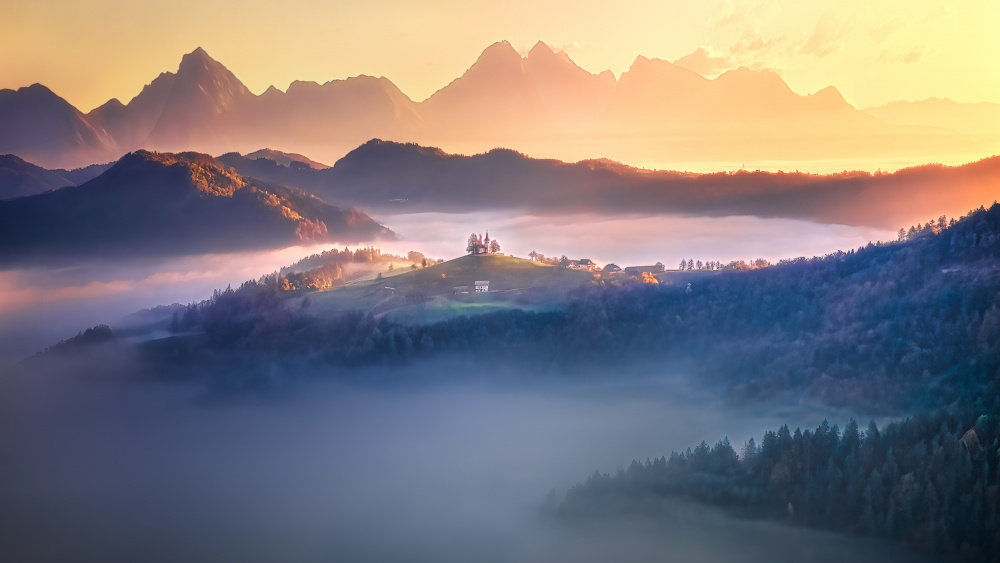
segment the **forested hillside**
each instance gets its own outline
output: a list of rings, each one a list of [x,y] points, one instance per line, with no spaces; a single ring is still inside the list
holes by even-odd
[[[636,461],[612,474],[595,472],[584,482],[570,489],[555,511],[558,516],[571,519],[607,517],[621,512],[656,511],[666,498],[684,498],[723,507],[747,517],[768,518],[792,524],[905,541],[914,548],[931,553],[960,556],[965,560],[996,561],[1000,553],[1000,522],[998,518],[998,461],[997,417],[959,408],[952,412],[921,416],[879,428],[872,421],[863,433],[852,418],[842,431],[825,421],[813,431],[790,430],[787,425],[764,434],[759,445],[752,438],[738,454],[726,438],[710,447],[704,442],[693,449],[642,462]]]
[[[124,257],[185,254],[279,247],[295,244],[336,241],[352,242],[392,238],[396,235],[358,210],[338,208],[296,189],[266,183],[240,175],[206,155],[194,153],[169,154],[140,151],[126,155],[106,171],[84,184],[0,202],[0,262],[7,264],[76,260],[82,257]]]
[[[733,399],[745,401],[806,394],[826,402],[887,413],[944,406],[957,402],[993,407],[1000,393],[997,376],[1000,363],[1000,206],[978,211],[937,234],[931,231],[905,242],[877,245],[821,258],[792,260],[776,267],[744,272],[722,272],[687,283],[672,283],[669,272],[660,285],[630,284],[590,288],[554,312],[534,313],[515,310],[452,319],[429,325],[407,326],[361,313],[319,317],[305,307],[287,307],[274,277],[253,281],[189,308],[175,320],[174,330],[187,335],[149,344],[152,350],[171,349],[171,367],[209,357],[259,358],[333,366],[408,362],[436,354],[473,354],[532,365],[531,371],[600,370],[625,364],[653,366],[654,371],[688,374],[703,383],[724,387]]]

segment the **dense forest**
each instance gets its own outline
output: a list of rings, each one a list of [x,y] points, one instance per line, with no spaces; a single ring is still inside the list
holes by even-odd
[[[880,431],[873,420],[863,432],[852,418],[843,430],[825,421],[813,431],[789,430],[788,426],[764,434],[759,445],[752,438],[738,454],[726,438],[710,447],[704,442],[692,449],[620,468],[613,475],[597,472],[568,491],[563,501],[552,507],[557,516],[570,519],[597,518],[623,512],[656,511],[665,499],[687,499],[722,507],[744,517],[773,519],[791,524],[905,541],[918,550],[976,561],[1000,561],[1000,522],[998,518],[1000,475],[997,416],[978,415],[976,410],[957,409],[953,412],[919,416],[888,425]]]

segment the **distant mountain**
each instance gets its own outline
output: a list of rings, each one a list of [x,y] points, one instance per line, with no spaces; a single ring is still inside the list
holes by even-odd
[[[719,159],[724,160],[757,160],[776,155],[788,160],[804,160],[863,154],[886,156],[919,152],[932,145],[940,148],[942,133],[891,125],[858,110],[846,102],[835,87],[829,87],[810,95],[794,93],[777,73],[740,68],[726,72],[712,81],[671,62],[639,56],[630,69],[623,73],[607,110],[596,126],[594,136],[605,140],[602,155],[619,159],[628,154],[646,161],[655,161],[670,153],[675,160]],[[950,135],[959,144],[958,135]]]
[[[102,128],[93,126],[82,113],[43,85],[35,84],[18,90],[0,89],[0,154],[14,154],[40,165],[56,167],[77,167],[107,161],[113,152],[113,141]]]
[[[383,135],[388,138],[405,139],[415,135],[422,121],[415,104],[388,79],[361,75],[343,80],[335,80],[323,83],[295,81],[283,93],[273,87],[254,100],[240,120],[245,124],[252,124],[253,130],[246,131],[246,136],[258,140],[258,145],[296,147],[296,151],[309,154],[330,154],[331,149],[340,154],[374,136]]]
[[[434,145],[470,155],[500,146],[539,156],[571,160],[605,157],[635,164],[778,161],[879,161],[892,158],[892,164],[978,158],[1000,147],[968,127],[944,130],[936,119],[900,118],[893,124],[852,107],[833,86],[805,96],[792,91],[777,73],[739,68],[711,80],[673,63],[639,56],[618,81],[609,70],[595,75],[577,66],[565,52],[556,52],[540,41],[523,57],[506,41],[489,45],[467,71],[422,102],[414,102],[385,77],[360,76],[323,83],[295,81],[284,92],[272,86],[259,96],[252,93],[234,74],[200,48],[184,56],[176,72],[162,72],[127,104],[113,99],[85,115],[40,85],[0,93],[0,153],[8,152],[45,167],[72,167],[111,160],[139,148],[170,151],[193,150],[215,154],[253,151],[264,145],[288,153],[308,154],[327,162],[335,161],[366,140],[374,138]]]
[[[946,99],[931,98],[920,101],[897,101],[881,106],[864,109],[866,113],[890,123],[902,125],[916,125],[933,127],[956,132],[969,136],[995,140],[1000,139],[1000,104],[992,103],[961,103]]]
[[[319,170],[330,168],[330,166],[314,161],[303,155],[295,153],[288,153],[265,148],[243,155],[248,159],[266,159],[274,161],[283,166],[290,167],[302,165],[312,169]]]
[[[418,105],[425,122],[424,133],[418,137],[422,142],[446,146],[455,151],[477,152],[498,146],[519,147],[534,146],[542,139],[548,144],[555,138],[589,132],[605,110],[616,88],[616,80],[609,70],[595,76],[576,65],[565,52],[556,53],[539,41],[524,58],[508,42],[502,41],[489,46],[464,74]]]
[[[96,126],[101,127],[115,138],[117,149],[128,150],[143,147],[165,150],[208,150],[220,145],[239,143],[241,139],[234,127],[239,110],[256,97],[228,69],[213,59],[203,49],[199,48],[183,57],[176,73],[162,73],[125,106],[115,99],[91,112],[88,116]]]
[[[531,158],[513,151],[499,149],[472,156],[453,155],[435,148],[373,140],[354,150],[327,170],[291,169],[266,160],[253,161],[232,154],[219,159],[240,172],[270,181],[296,186],[326,199],[384,212],[461,211],[508,209],[541,214],[588,212],[615,213],[670,213],[703,216],[747,215],[794,218],[830,223],[896,228],[944,215],[955,216],[981,205],[989,205],[997,196],[996,186],[1000,184],[1000,156],[959,167],[928,165],[883,175],[856,172],[828,175],[756,172],[701,174],[638,169],[607,160],[591,160],[574,163]]]
[[[0,155],[0,200],[38,194],[64,187],[77,185],[95,177],[109,168],[111,164],[105,165],[93,165],[83,168],[71,170],[56,169],[50,170],[40,167],[25,161],[16,155]]]
[[[255,97],[232,72],[213,59],[200,47],[182,58],[169,95],[165,100],[158,120],[150,132],[146,143],[161,149],[187,150],[224,143],[240,142],[240,137],[232,135],[230,121],[243,105]]]
[[[359,242],[395,236],[360,211],[340,209],[295,189],[275,185],[240,175],[209,156],[195,153],[168,154],[140,151],[128,154],[101,175],[84,184],[47,193],[0,202],[0,261],[7,263],[34,260],[48,260],[82,256],[155,255],[189,254],[273,247],[320,241]]]
[[[553,135],[556,130],[545,104],[531,76],[525,71],[523,59],[507,41],[490,45],[463,75],[435,93],[420,104],[420,111],[429,124],[431,138],[454,140],[460,143],[482,140],[482,131],[489,131],[496,140],[491,146],[538,135]]]
[[[555,52],[547,45],[539,40],[523,60],[522,66],[525,73],[530,76],[556,128],[562,133],[578,133],[590,131],[605,111],[616,89],[617,81],[610,69],[595,75],[576,65],[564,51]]]

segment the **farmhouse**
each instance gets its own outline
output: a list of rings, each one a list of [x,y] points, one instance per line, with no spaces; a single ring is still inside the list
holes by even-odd
[[[568,269],[586,271],[594,271],[599,270],[597,266],[592,260],[585,258],[577,260],[570,260],[568,259],[560,261],[559,265]]]

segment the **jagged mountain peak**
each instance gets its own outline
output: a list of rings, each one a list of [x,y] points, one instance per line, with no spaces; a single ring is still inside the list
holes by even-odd
[[[493,44],[485,49],[466,74],[475,73],[482,70],[488,71],[507,70],[521,70],[522,58],[513,47],[510,43],[505,40]]]
[[[810,95],[813,97],[825,101],[843,104],[847,104],[845,99],[836,87],[831,85],[818,91]]]
[[[207,86],[206,80],[213,82],[215,86],[229,89],[243,93],[248,91],[238,78],[222,64],[210,57],[204,49],[199,48],[183,56],[178,69],[177,76],[183,82],[194,80],[200,82],[202,86]]]
[[[95,111],[102,110],[109,110],[114,109],[116,110],[126,108],[125,104],[121,102],[118,98],[112,98],[94,110]]]
[[[182,56],[180,65],[180,69],[189,68],[196,65],[201,66],[209,65],[213,63],[220,64],[207,53],[203,48],[199,46],[194,50]]]
[[[538,41],[525,58],[529,62],[538,62],[539,61],[550,64],[556,64],[581,70],[587,72],[576,64],[565,50],[555,50],[542,41]]]
[[[541,40],[538,40],[529,52],[527,57],[538,56],[553,55],[557,53],[549,46]]]

